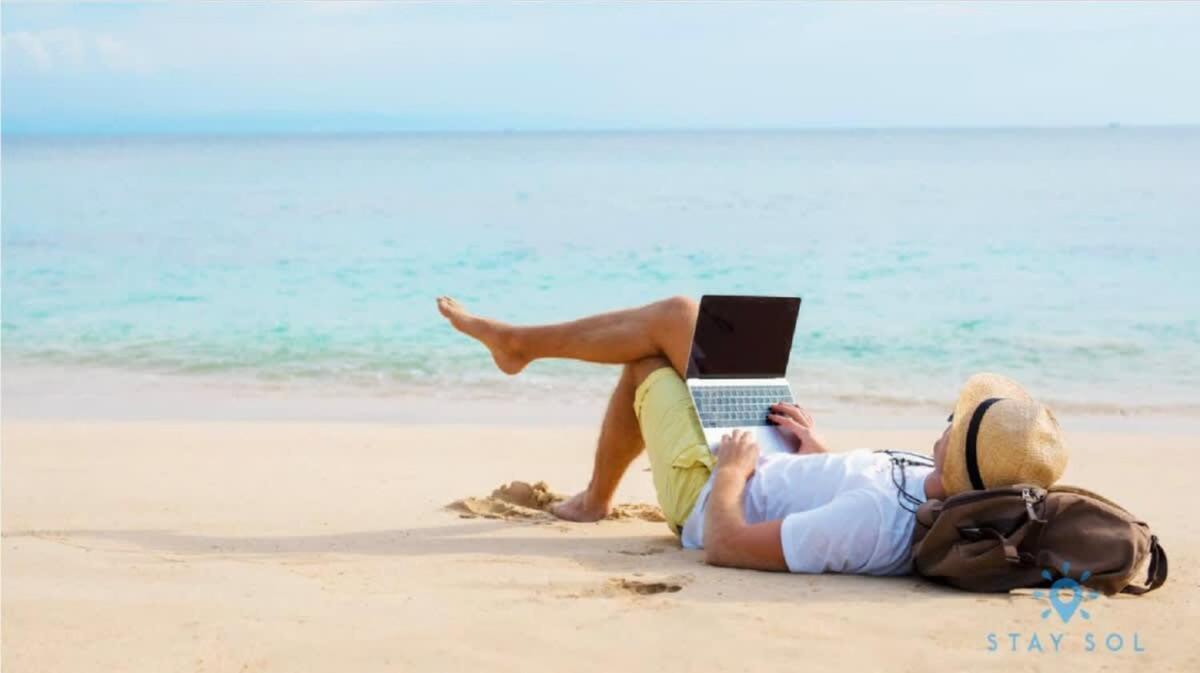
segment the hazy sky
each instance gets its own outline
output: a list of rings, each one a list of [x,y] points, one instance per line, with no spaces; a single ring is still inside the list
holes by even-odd
[[[3,2],[3,122],[5,132],[220,131],[650,128],[757,128],[849,126],[1200,124],[1200,3],[937,3],[767,4],[697,3],[613,4],[217,3],[117,5],[101,4],[27,4]]]

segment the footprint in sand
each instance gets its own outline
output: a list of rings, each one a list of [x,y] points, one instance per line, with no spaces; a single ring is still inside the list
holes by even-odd
[[[588,598],[614,598],[624,596],[648,596],[660,594],[680,592],[691,580],[692,576],[671,576],[656,580],[645,580],[616,577],[611,578],[599,586],[592,585],[577,591],[559,594],[563,598],[575,599]]]
[[[478,517],[511,520],[527,520],[535,522],[554,522],[560,520],[548,511],[550,506],[565,499],[564,495],[551,491],[549,486],[543,481],[530,484],[526,482],[515,481],[499,487],[486,497],[468,497],[450,503],[445,509],[456,512],[463,518],[474,518]],[[615,506],[606,520],[636,520],[661,522],[665,520],[659,508],[649,504],[624,504]]]
[[[637,549],[625,549],[615,550],[615,553],[630,556],[649,556],[659,554],[666,552],[669,548],[656,546]]]
[[[613,578],[607,583],[610,590],[617,592],[626,592],[638,595],[650,595],[662,593],[674,593],[682,590],[683,585],[675,581],[668,581],[648,582],[623,578]]]

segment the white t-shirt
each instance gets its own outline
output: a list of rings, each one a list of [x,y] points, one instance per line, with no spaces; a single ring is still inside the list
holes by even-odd
[[[746,484],[743,499],[744,517],[749,524],[782,519],[781,543],[789,571],[800,573],[830,572],[881,575],[910,573],[910,544],[916,516],[901,506],[891,460],[887,454],[864,450],[843,453],[807,454],[776,454],[760,457],[756,470]],[[703,549],[705,512],[713,481],[710,476],[683,528],[681,537],[684,548]],[[901,468],[905,471],[905,490],[920,502],[925,502],[924,481],[933,468],[913,465],[895,468],[895,478],[899,481]]]

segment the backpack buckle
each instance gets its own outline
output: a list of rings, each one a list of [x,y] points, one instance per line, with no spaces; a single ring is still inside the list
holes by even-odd
[[[1035,512],[1034,505],[1041,503],[1045,499],[1035,494],[1032,488],[1026,487],[1021,490],[1021,496],[1026,508],[1029,520],[1041,523],[1046,523],[1046,520],[1042,518]]]

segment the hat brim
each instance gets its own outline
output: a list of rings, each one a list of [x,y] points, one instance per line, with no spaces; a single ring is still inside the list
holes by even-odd
[[[972,489],[965,463],[965,444],[971,418],[977,406],[985,400],[992,398],[1001,398],[1031,401],[1031,397],[1019,384],[1005,376],[991,373],[981,373],[973,376],[968,380],[961,391],[954,408],[942,472],[942,483],[947,493],[952,495]]]

